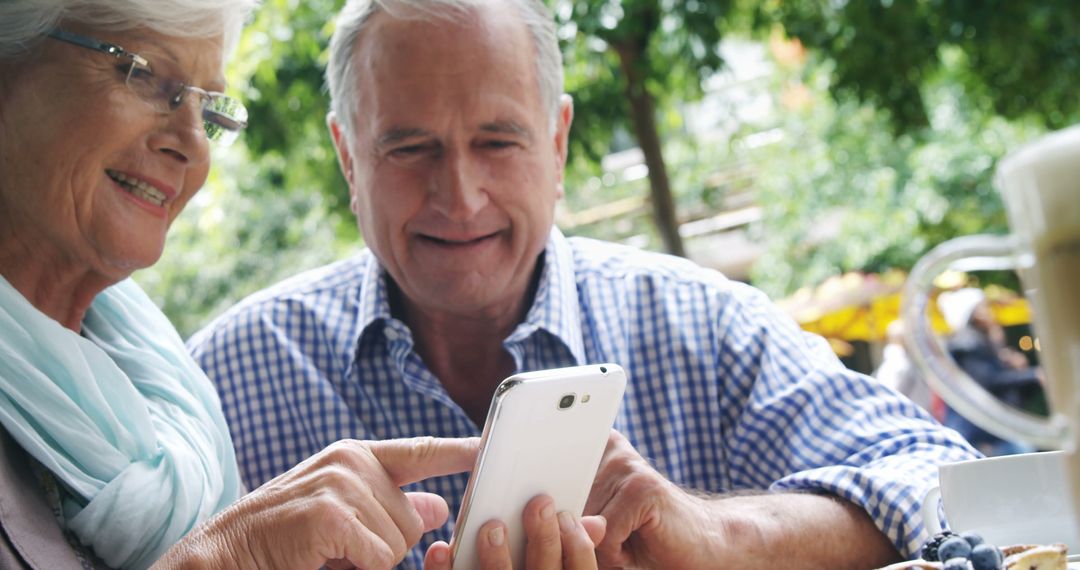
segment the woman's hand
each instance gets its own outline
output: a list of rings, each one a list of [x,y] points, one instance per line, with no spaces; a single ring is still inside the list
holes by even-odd
[[[443,498],[427,493],[404,493],[400,486],[426,478],[469,470],[475,461],[479,442],[477,438],[461,439],[420,438],[374,442],[339,441],[244,497],[190,533],[158,562],[154,568],[312,569],[350,565],[364,569],[389,569],[399,563],[425,532],[441,526],[448,518],[448,508]]]
[[[533,499],[526,505],[522,517],[526,534],[526,570],[560,569],[589,570],[598,568],[594,550],[603,538],[606,528],[606,522],[603,517],[586,517],[579,519],[567,512],[555,513],[553,500],[544,494]],[[506,538],[506,526],[500,521],[493,520],[482,526],[477,537],[479,558],[482,570],[510,570],[511,558]],[[449,570],[451,566],[449,544],[440,541],[433,544],[426,553],[424,566],[426,570]]]

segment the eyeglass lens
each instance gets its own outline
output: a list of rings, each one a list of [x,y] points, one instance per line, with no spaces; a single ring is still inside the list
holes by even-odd
[[[178,80],[156,75],[145,65],[133,60],[127,74],[126,82],[130,89],[153,106],[158,111],[164,113],[176,110],[190,92],[199,98],[206,135],[211,141],[227,144],[232,142],[246,125],[248,116],[245,107],[237,99],[218,93],[211,93],[189,86]]]

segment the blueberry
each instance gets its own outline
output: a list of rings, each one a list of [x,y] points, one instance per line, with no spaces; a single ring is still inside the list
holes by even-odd
[[[921,552],[921,559],[928,561],[940,561],[938,553],[938,550],[941,544],[950,537],[955,534],[951,531],[946,530],[931,537],[924,545]]]
[[[945,540],[939,548],[939,559],[947,561],[954,558],[968,558],[971,552],[971,547],[963,537],[959,536],[954,536]]]
[[[979,534],[975,532],[968,531],[960,534],[969,544],[973,549],[977,546],[981,544],[985,543],[985,539]]]
[[[942,570],[969,570],[969,562],[967,558],[961,557],[955,557],[947,560],[943,565]]]
[[[1003,566],[1003,554],[997,547],[984,543],[978,545],[973,548],[970,555],[970,559],[975,570],[1000,570]]]

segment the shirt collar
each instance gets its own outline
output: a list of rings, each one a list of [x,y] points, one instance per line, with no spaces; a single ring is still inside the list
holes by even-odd
[[[582,335],[580,309],[577,291],[574,254],[569,242],[558,229],[553,227],[543,255],[543,266],[534,301],[523,323],[519,325],[507,340],[508,343],[522,340],[537,330],[543,330],[561,341],[569,350],[577,364],[585,363],[584,343]]]
[[[569,350],[578,364],[585,363],[585,353],[576,283],[574,254],[569,242],[558,229],[553,227],[543,254],[543,266],[534,301],[523,322],[519,324],[507,339],[506,343],[521,342],[538,330],[545,331],[561,341]],[[360,277],[360,285],[354,343],[359,343],[367,330],[377,324],[383,324],[391,320],[388,283],[386,272],[369,249],[363,253],[371,257]],[[350,359],[355,358],[355,348],[359,344],[354,344]]]
[[[356,314],[354,321],[356,325],[348,340],[352,343],[351,347],[346,347],[344,354],[348,355],[350,366],[354,363],[360,343],[365,335],[370,330],[374,333],[378,332],[391,318],[388,283],[386,273],[370,249],[365,249],[361,255],[367,258],[365,263],[357,276],[359,281]]]
[[[359,329],[361,333],[373,323],[377,321],[391,319],[387,273],[369,248],[364,253],[370,258],[361,276],[360,296],[358,310],[358,319],[361,324]]]

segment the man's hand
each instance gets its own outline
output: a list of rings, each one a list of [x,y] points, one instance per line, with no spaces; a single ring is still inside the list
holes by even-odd
[[[556,513],[553,500],[544,494],[533,499],[526,505],[522,518],[526,534],[526,570],[593,570],[598,568],[594,548],[602,540],[605,530],[605,520],[601,517],[586,517],[579,519],[566,512]],[[500,521],[493,520],[482,526],[477,537],[478,551],[482,570],[511,570],[511,557],[506,539],[506,526]],[[440,540],[430,547],[425,557],[424,570],[451,570],[450,546]]]
[[[705,497],[692,495],[667,480],[636,452],[625,437],[613,431],[585,509],[585,514],[602,515],[607,521],[607,531],[596,552],[601,567],[640,568],[740,568],[793,567],[818,568],[879,567],[898,560],[900,555],[863,510],[853,504],[830,496],[805,493],[766,493],[751,495]]]
[[[364,569],[388,569],[400,562],[425,531],[439,527],[447,520],[448,508],[443,498],[428,493],[403,493],[400,486],[431,477],[469,470],[475,461],[479,443],[478,438],[456,439],[419,438],[376,442],[339,441],[249,494],[196,529],[165,555],[155,568],[309,569],[355,566]]]
[[[719,529],[714,527],[702,500],[688,494],[666,479],[648,464],[619,432],[612,431],[585,508],[585,514],[602,515],[607,521],[607,531],[596,552],[601,566],[672,568],[702,568],[715,567],[717,561],[701,546],[718,539]]]

